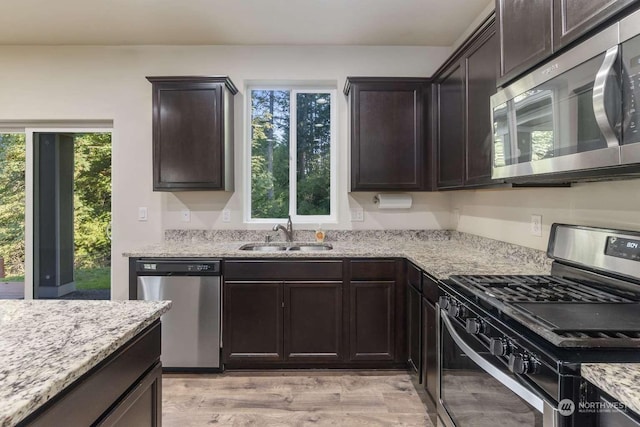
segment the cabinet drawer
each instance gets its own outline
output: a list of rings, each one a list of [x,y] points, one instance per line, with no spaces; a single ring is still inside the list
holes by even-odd
[[[388,260],[351,260],[351,276],[352,280],[396,280],[396,260]]]
[[[422,292],[424,297],[430,302],[434,304],[437,303],[439,292],[438,282],[426,274],[423,274],[423,283]]]
[[[225,279],[244,280],[244,279],[263,280],[342,280],[342,261],[336,260],[300,261],[247,260],[234,260],[224,262],[224,273]]]
[[[407,280],[410,285],[415,288],[420,292],[422,292],[422,274],[421,270],[411,263],[407,263]]]

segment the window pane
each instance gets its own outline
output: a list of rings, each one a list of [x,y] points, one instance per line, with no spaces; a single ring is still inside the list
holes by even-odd
[[[331,110],[331,93],[298,93],[296,97],[297,121],[296,143],[297,147],[297,215],[330,215],[330,150],[331,128],[330,124]]]
[[[285,90],[251,90],[251,97],[252,108],[251,121],[251,218],[286,218],[289,212],[289,133],[290,92]]]

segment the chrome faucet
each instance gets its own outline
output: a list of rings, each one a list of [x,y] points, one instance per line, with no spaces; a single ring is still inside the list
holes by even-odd
[[[283,224],[278,224],[274,225],[273,230],[273,231],[277,231],[281,230],[284,232],[285,236],[287,242],[292,242],[293,240],[293,227],[291,219],[291,217],[289,214],[286,228]]]

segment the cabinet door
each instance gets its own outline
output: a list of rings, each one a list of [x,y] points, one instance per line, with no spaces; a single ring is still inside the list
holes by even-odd
[[[464,153],[465,119],[464,115],[465,95],[465,68],[462,62],[456,62],[446,71],[438,84],[438,102],[439,106],[438,119],[438,165],[437,188],[453,188],[462,186],[464,181]]]
[[[496,9],[501,57],[500,75],[499,84],[505,83],[548,57],[552,52],[552,0],[496,0]]]
[[[170,82],[172,83],[153,83],[153,158],[154,162],[153,179],[154,190],[195,190],[199,189],[224,190],[224,156],[223,83]]]
[[[223,347],[224,361],[228,363],[233,362],[275,362],[284,360],[283,355],[283,309],[282,282],[258,281],[253,282],[227,281],[224,286],[224,300]]]
[[[421,381],[421,334],[422,313],[421,305],[422,297],[420,292],[412,286],[408,286],[408,301],[407,308],[408,318],[407,337],[409,345],[408,353],[410,366],[420,376],[419,381]]]
[[[554,49],[557,50],[563,47],[614,15],[635,2],[635,0],[554,0]]]
[[[490,116],[490,97],[496,93],[496,82],[498,63],[498,45],[495,30],[495,26],[491,26],[471,48],[466,60],[467,66],[466,158],[465,186],[487,184],[492,183],[491,177],[492,167],[492,139],[493,133]]]
[[[395,281],[351,281],[350,286],[350,360],[357,361],[394,360],[395,324],[395,308],[394,287]]]
[[[434,402],[436,401],[437,391],[437,377],[438,373],[437,358],[437,339],[436,310],[435,306],[424,297],[422,300],[422,314],[423,324],[422,333],[423,353],[422,376],[424,387]]]
[[[423,127],[425,120],[426,107],[425,103],[428,87],[425,83],[401,82],[354,83],[351,98],[351,154],[351,187],[352,191],[363,190],[420,190],[423,185],[423,170],[425,166],[424,149],[425,140]]]
[[[343,361],[342,345],[342,282],[286,282],[284,286],[284,353],[287,361],[296,362],[322,362]]]
[[[154,368],[139,381],[106,415],[96,426],[101,427],[133,426],[140,427],[160,427],[162,414],[161,405],[161,393],[162,367],[158,363]]]

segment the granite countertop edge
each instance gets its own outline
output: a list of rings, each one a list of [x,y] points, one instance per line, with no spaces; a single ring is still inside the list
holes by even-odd
[[[123,257],[140,258],[194,257],[237,259],[252,258],[256,259],[339,258],[405,258],[440,281],[454,274],[550,274],[550,265],[541,265],[525,260],[517,260],[518,253],[509,257],[489,251],[484,251],[456,240],[428,240],[401,243],[372,241],[364,242],[330,242],[334,249],[325,251],[293,251],[271,252],[248,251],[238,249],[244,245],[261,243],[244,241],[199,243],[189,242],[166,242],[123,253]],[[270,243],[274,245],[284,245],[309,244],[309,242],[295,242],[291,243]]]
[[[637,414],[640,414],[640,363],[590,363],[581,365],[581,375],[588,381],[618,401]]]
[[[171,307],[171,301],[158,301],[151,303],[156,307],[146,313],[144,318],[129,325],[126,330],[114,333],[112,329],[107,329],[104,334],[110,333],[114,334],[114,338],[96,348],[84,357],[77,357],[71,366],[58,367],[57,373],[53,373],[47,382],[36,378],[37,384],[17,384],[18,387],[28,387],[30,392],[26,396],[18,394],[8,397],[0,407],[0,426],[7,426],[14,425],[22,421],[77,380],[99,364],[149,326]],[[29,369],[29,365],[35,361],[24,360],[25,369]],[[63,303],[78,303],[78,301],[58,301]],[[119,301],[115,304],[125,304],[131,301]],[[137,301],[134,303],[151,304],[147,302]],[[34,300],[29,303],[38,303]]]

